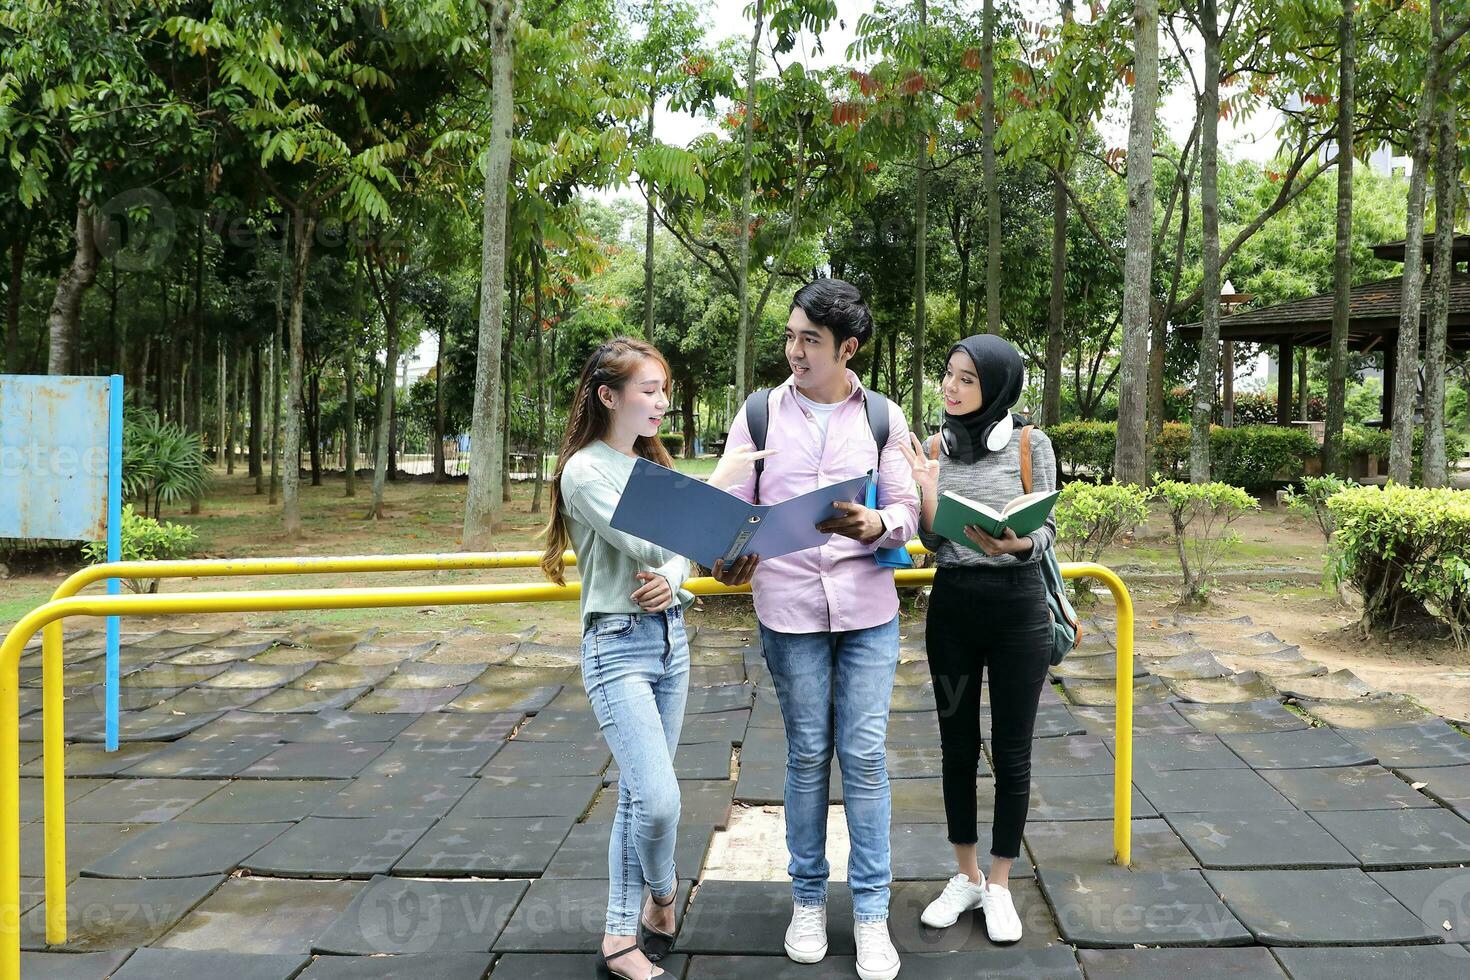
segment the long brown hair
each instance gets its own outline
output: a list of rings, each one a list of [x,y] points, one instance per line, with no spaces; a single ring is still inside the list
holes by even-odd
[[[543,533],[545,548],[541,562],[543,573],[557,585],[564,585],[564,554],[570,541],[561,504],[560,481],[567,462],[576,452],[607,434],[611,421],[610,411],[597,396],[600,386],[619,389],[629,382],[645,359],[654,359],[663,367],[665,396],[670,393],[670,372],[668,362],[654,346],[639,338],[620,336],[604,342],[590,355],[581,372],[568,414],[568,422],[550,489],[550,519]],[[664,466],[672,467],[673,462],[661,439],[656,436],[638,436],[633,448],[638,455]]]

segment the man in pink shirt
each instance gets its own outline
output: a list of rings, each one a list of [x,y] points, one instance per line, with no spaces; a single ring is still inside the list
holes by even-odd
[[[825,852],[829,778],[834,747],[840,763],[850,841],[849,880],[854,906],[858,975],[865,980],[892,980],[900,966],[888,932],[891,803],[884,744],[898,652],[898,599],[891,569],[876,564],[877,549],[902,546],[916,533],[918,514],[913,472],[901,449],[910,435],[901,409],[879,393],[866,391],[847,363],[873,331],[872,319],[856,287],[836,279],[819,279],[796,292],[786,331],[785,353],[793,375],[769,393],[765,468],[727,489],[748,502],[776,502],[877,469],[878,509],[839,502],[842,516],[819,527],[835,535],[821,547],[759,562],[751,580],[764,654],[783,713],[788,749],[784,796],[794,909],[784,946],[796,962],[817,963],[827,952],[825,907],[829,866]],[[880,455],[866,412],[865,399],[883,399],[890,427]],[[748,450],[753,442],[744,410],[733,423],[727,441],[732,452]]]

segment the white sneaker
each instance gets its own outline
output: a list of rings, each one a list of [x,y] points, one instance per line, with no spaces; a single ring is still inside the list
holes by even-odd
[[[987,933],[993,943],[1014,943],[1022,938],[1022,925],[1014,905],[1009,889],[988,883],[983,890],[982,901]]]
[[[960,872],[948,881],[940,896],[928,905],[921,914],[921,923],[932,928],[946,928],[955,924],[961,914],[981,907],[985,884],[983,874],[979,883],[972,882],[966,874]]]
[[[795,962],[805,964],[813,964],[821,961],[827,953],[828,943],[826,928],[826,905],[803,905],[793,901],[793,913],[785,936],[784,947],[789,958]]]
[[[856,960],[857,973],[861,980],[893,980],[900,971],[900,963],[898,954],[891,940],[886,919],[873,921],[855,921],[854,928],[857,955]]]

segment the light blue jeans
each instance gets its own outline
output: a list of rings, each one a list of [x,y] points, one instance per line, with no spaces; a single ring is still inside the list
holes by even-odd
[[[677,885],[674,855],[681,805],[673,759],[680,735],[687,699],[690,658],[682,607],[676,604],[664,612],[649,614],[595,614],[583,636],[581,649],[583,681],[592,707],[620,771],[617,806],[609,846],[609,893],[605,932],[629,937],[637,933],[645,884],[654,895],[668,895]]]
[[[788,747],[784,796],[787,840],[794,901],[803,905],[825,904],[830,867],[825,853],[831,759],[835,749],[841,768],[850,850],[848,874],[856,920],[883,921],[888,915],[891,874],[890,845],[891,802],[885,742],[889,710],[899,650],[898,616],[886,624],[868,629],[829,633],[786,634],[761,627],[764,655],[780,701]]]

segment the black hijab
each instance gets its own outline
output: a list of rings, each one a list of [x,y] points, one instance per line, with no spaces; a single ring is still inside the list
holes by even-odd
[[[990,453],[985,443],[985,436],[992,426],[1008,415],[1021,396],[1024,383],[1024,362],[1016,348],[998,336],[983,334],[968,337],[955,344],[947,356],[952,356],[955,351],[964,351],[973,363],[981,387],[982,408],[961,416],[944,412],[947,452],[953,458],[966,464],[982,458]],[[1025,423],[1018,415],[1014,420],[1018,426]]]

